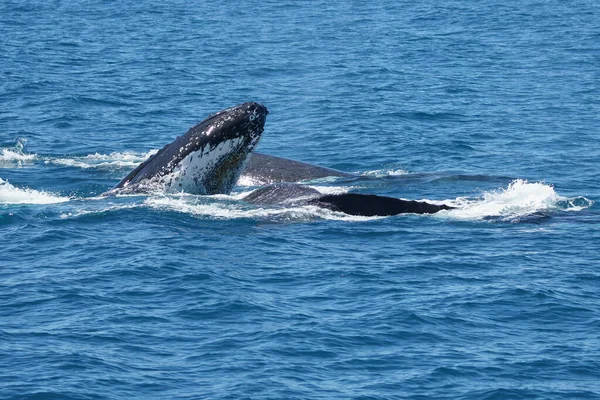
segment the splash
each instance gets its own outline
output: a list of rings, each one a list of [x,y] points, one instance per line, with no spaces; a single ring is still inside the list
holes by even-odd
[[[28,154],[24,152],[24,149],[28,139],[22,138],[18,138],[15,146],[11,147],[5,148],[0,149],[0,167],[21,167],[25,164],[29,163],[36,159],[37,155],[35,154]]]
[[[257,186],[274,183],[269,181],[266,182],[260,179],[255,179],[252,177],[247,175],[243,175],[238,179],[237,184],[237,186],[248,187],[250,187]]]
[[[85,169],[107,169],[130,168],[138,165],[159,151],[157,150],[152,150],[146,153],[140,152],[132,152],[128,151],[124,152],[115,152],[108,154],[93,153],[88,155],[62,158],[46,158],[45,163]]]
[[[132,168],[136,166],[158,152],[158,150],[151,150],[147,152],[134,152],[130,151],[120,152],[114,152],[107,154],[95,153],[82,156],[50,157],[39,156],[36,154],[29,154],[25,152],[25,146],[28,140],[24,138],[18,138],[15,146],[3,148],[0,148],[0,168],[7,168],[22,167],[26,164],[32,163],[38,160],[42,161],[46,164],[50,164],[85,169],[107,169],[112,170],[122,168]]]
[[[42,191],[26,188],[24,189],[18,188],[5,181],[0,178],[0,204],[48,204],[61,203],[69,201],[69,197],[58,196]]]
[[[142,206],[138,203],[132,204],[112,204],[108,206],[101,205],[97,208],[83,209],[79,209],[68,211],[63,211],[59,216],[60,219],[73,219],[85,216],[92,215],[100,215],[119,211],[124,210],[128,210],[138,208]],[[100,198],[95,199],[91,198],[87,198],[86,200],[100,200]]]
[[[483,193],[481,197],[476,199],[468,198],[459,198],[442,202],[457,208],[455,209],[438,213],[439,215],[455,219],[470,220],[477,220],[493,218],[509,221],[518,221],[525,217],[538,214],[542,215],[556,211],[578,211],[591,206],[594,202],[583,197],[571,199],[558,195],[552,186],[538,182],[533,184],[521,179],[511,182],[507,188]]]
[[[458,198],[451,200],[440,201],[424,200],[433,203],[443,203],[456,207],[456,209],[436,213],[433,217],[460,220],[497,220],[515,222],[523,221],[527,217],[561,211],[578,211],[591,206],[593,202],[583,197],[571,199],[558,195],[552,186],[542,183],[530,183],[524,180],[514,180],[506,188],[485,192],[479,198]],[[252,191],[244,191],[230,195],[198,196],[181,194],[177,196],[158,196],[147,198],[143,205],[153,209],[177,212],[210,219],[247,219],[289,222],[305,222],[319,220],[366,221],[386,217],[375,217],[353,216],[310,205],[292,205],[288,207],[265,207],[258,208],[240,202]],[[350,187],[329,187],[315,186],[320,191],[334,194],[347,192]]]
[[[364,221],[382,218],[380,217],[370,217],[354,216],[310,205],[283,207],[257,208],[251,205],[239,203],[239,195],[229,196],[223,195],[205,196],[181,195],[177,197],[170,196],[152,197],[145,200],[144,205],[150,208],[160,210],[178,212],[204,218],[221,220],[242,219],[265,220],[273,222],[307,222],[319,219],[353,221]]]
[[[323,194],[327,195],[332,194],[343,194],[348,192],[354,188],[353,186],[308,186],[318,191]]]
[[[363,172],[361,175],[365,176],[378,178],[382,178],[390,176],[400,176],[408,174],[409,172],[405,170],[397,168],[398,169],[391,168],[389,169],[383,169]]]

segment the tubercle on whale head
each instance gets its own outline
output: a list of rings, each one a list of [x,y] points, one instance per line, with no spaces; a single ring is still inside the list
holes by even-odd
[[[249,139],[258,140],[263,131],[267,116],[269,112],[265,106],[259,103],[253,102],[248,102],[223,110],[217,113],[213,114],[190,130],[194,130],[196,135],[199,133],[210,141],[221,139],[225,136],[229,138],[244,135]],[[200,132],[196,129],[197,127],[203,130]]]
[[[269,114],[269,113],[268,109],[263,105],[259,103],[255,102],[246,102],[236,107],[239,107],[243,109],[252,114],[258,115],[267,117],[265,116]]]
[[[259,136],[261,135],[264,129],[264,125],[266,121],[266,117],[269,113],[267,109],[264,105],[254,102],[246,102],[239,106],[242,110],[247,116],[248,122],[251,126],[250,131]]]
[[[251,122],[263,120],[264,121],[269,112],[265,106],[256,102],[246,102],[236,106],[228,108],[210,115],[204,122],[209,122],[225,120],[229,121],[232,120],[242,120],[247,118]]]

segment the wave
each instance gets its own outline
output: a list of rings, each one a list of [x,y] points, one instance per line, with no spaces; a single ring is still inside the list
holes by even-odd
[[[60,158],[52,158],[48,157],[43,161],[47,164],[51,164],[86,169],[112,169],[130,167],[135,167],[157,152],[159,150],[152,150],[147,152],[133,152],[129,151],[121,152],[114,152],[107,154],[94,153],[83,156],[76,156]]]
[[[186,194],[168,195],[161,194],[126,196],[134,202],[121,205],[103,204],[104,197],[80,199],[88,205],[77,209],[65,210],[60,218],[66,218],[138,207],[182,213],[196,217],[219,220],[248,219],[275,222],[308,222],[317,220],[367,221],[386,217],[374,217],[354,216],[310,205],[292,205],[284,207],[273,206],[259,207],[243,202],[243,198],[252,191],[245,190],[229,195],[198,196]],[[547,216],[557,212],[574,212],[589,208],[594,202],[584,197],[568,198],[558,195],[553,187],[544,183],[530,183],[524,180],[514,180],[508,187],[486,192],[475,198],[460,197],[446,200],[424,200],[433,203],[451,205],[457,209],[441,211],[433,215],[434,218],[477,221],[484,220],[516,222],[524,221],[532,217]],[[18,188],[0,179],[0,204],[47,204],[68,202],[70,198],[26,188]],[[335,186],[314,186],[321,192],[331,194],[348,192],[351,187]],[[98,206],[87,207],[94,201],[102,201]]]
[[[518,179],[511,182],[507,188],[484,192],[480,198],[471,198],[461,197],[441,202],[426,200],[435,203],[444,203],[457,208],[453,210],[441,211],[435,215],[454,219],[467,220],[497,219],[517,222],[527,217],[535,215],[544,215],[558,211],[579,211],[592,205],[593,201],[584,197],[568,198],[558,195],[552,186],[544,183],[530,183],[525,180]]]
[[[62,219],[69,219],[92,215],[98,215],[110,213],[123,210],[127,210],[136,209],[142,206],[138,203],[134,203],[132,204],[112,204],[108,206],[101,206],[97,208],[84,209],[70,210],[68,211],[66,210],[60,213],[59,218]],[[86,200],[103,200],[103,198],[89,198]]]
[[[0,148],[0,167],[9,168],[20,167],[38,161],[48,164],[85,169],[110,169],[131,168],[135,167],[159,151],[157,149],[146,152],[136,152],[130,151],[118,152],[114,152],[107,154],[95,153],[79,156],[64,156],[60,157],[42,156],[34,153],[30,154],[25,152],[25,146],[28,139],[19,138],[15,146]]]
[[[441,201],[424,199],[432,203],[443,203],[457,208],[437,213],[436,217],[460,220],[494,220],[518,222],[530,217],[545,216],[555,212],[564,211],[569,212],[582,210],[591,207],[594,202],[584,197],[567,198],[559,195],[551,185],[539,182],[531,183],[525,180],[519,179],[513,181],[505,188],[484,192],[478,197],[461,197]],[[360,221],[381,218],[379,217],[355,217],[311,206],[256,208],[240,202],[250,191],[243,191],[230,195],[202,196],[178,195],[178,197],[170,197],[160,194],[144,198],[143,205],[155,209],[163,209],[221,219],[230,219],[241,218],[304,221],[312,219],[328,219]],[[17,139],[17,143],[11,147],[0,148],[0,167],[20,167],[41,158],[44,163],[86,169],[108,169],[133,168],[158,151],[138,152],[128,151],[105,154],[95,153],[86,155],[55,158],[29,154],[24,151],[27,139]],[[70,198],[28,188],[18,188],[0,178],[0,204],[48,204],[68,202]],[[310,186],[326,194],[346,193],[356,187],[350,186],[324,185]],[[381,177],[403,175],[408,172],[400,169],[384,169],[360,173],[364,176]]]
[[[26,188],[24,189],[16,187],[5,181],[0,178],[0,204],[48,204],[61,203],[69,201],[70,197],[58,196],[47,192]]]
[[[97,153],[92,153],[85,155],[75,156],[67,155],[57,157],[26,153],[24,148],[27,142],[26,138],[19,138],[15,146],[10,147],[0,148],[0,168],[5,167],[18,167],[38,161],[48,164],[69,167],[84,169],[99,169],[112,170],[126,168],[134,168],[147,159],[158,152],[158,148],[145,152],[126,151],[120,152],[112,152],[108,154]],[[400,176],[409,174],[408,171],[398,168],[387,168],[377,170],[358,172],[356,175],[373,178],[378,178]],[[263,185],[262,181],[257,182],[246,176],[242,176],[238,182],[238,186],[244,186],[249,187]],[[340,179],[337,177],[327,177],[311,181],[318,183],[334,182]]]
[[[569,198],[558,195],[552,186],[544,183],[530,183],[524,180],[514,180],[508,187],[486,192],[475,198],[460,197],[446,200],[424,200],[432,203],[452,205],[456,209],[437,212],[433,217],[455,220],[479,221],[484,220],[518,222],[523,221],[532,216],[546,216],[559,211],[579,211],[590,207],[594,202],[583,197]],[[367,221],[385,218],[377,216],[373,217],[354,216],[310,205],[270,206],[259,207],[243,202],[243,198],[253,190],[242,190],[230,195],[201,196],[186,194],[166,195],[157,193],[150,195],[135,195],[125,196],[133,198],[142,197],[141,204],[138,200],[134,205],[120,206],[125,208],[136,207],[146,207],[154,210],[176,212],[202,218],[221,220],[246,219],[276,222],[308,222],[316,220]],[[339,186],[310,186],[326,194],[347,193],[353,187]],[[89,212],[81,210],[72,214],[81,215]],[[106,210],[100,209],[92,212],[101,212]],[[115,209],[112,204],[107,210]],[[423,218],[432,217],[424,214]]]

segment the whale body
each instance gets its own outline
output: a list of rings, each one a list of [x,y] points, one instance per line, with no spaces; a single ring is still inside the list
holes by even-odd
[[[284,158],[253,152],[245,169],[242,174],[241,178],[245,184],[259,186],[287,182],[296,182],[307,181],[330,177],[356,177],[356,175],[342,171]]]
[[[444,204],[439,205],[421,201],[407,200],[370,194],[354,193],[332,194],[323,194],[314,188],[298,184],[279,183],[259,188],[248,195],[242,200],[257,205],[280,205],[287,206],[312,205],[352,215],[363,216],[391,216],[405,213],[424,214],[431,214],[443,210],[449,210],[454,208]]]

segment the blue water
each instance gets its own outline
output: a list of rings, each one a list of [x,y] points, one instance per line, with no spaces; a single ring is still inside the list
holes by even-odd
[[[0,399],[600,399],[600,4],[595,1],[439,1],[409,2],[268,1],[239,4],[181,1],[0,1]],[[252,188],[241,183],[230,196],[153,195],[105,198],[100,196],[145,158],[211,113],[247,101],[260,101],[270,109],[259,151],[356,173],[358,178],[310,182],[325,193],[351,191],[444,202],[458,209],[428,216],[404,215],[386,218],[353,217],[309,207],[257,208],[239,201]]]

